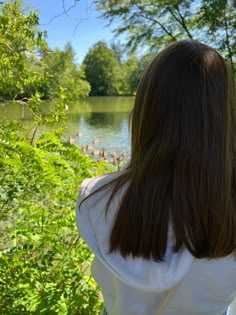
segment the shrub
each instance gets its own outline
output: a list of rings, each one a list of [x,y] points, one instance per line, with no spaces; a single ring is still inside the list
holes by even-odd
[[[0,305],[1,315],[30,314],[90,315],[99,314],[103,303],[99,297],[99,289],[90,275],[89,268],[92,257],[91,253],[83,241],[79,236],[76,228],[74,211],[76,199],[80,183],[85,178],[111,171],[111,167],[105,163],[95,162],[89,157],[84,156],[76,145],[61,142],[61,131],[44,134],[33,144],[28,140],[24,129],[14,122],[1,124],[0,131],[0,208],[1,213],[0,234],[1,239],[0,268]]]

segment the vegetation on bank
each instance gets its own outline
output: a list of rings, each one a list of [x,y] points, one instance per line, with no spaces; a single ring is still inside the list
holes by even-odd
[[[1,124],[0,135],[0,207],[1,211],[0,248],[0,309],[2,315],[35,314],[64,314],[90,315],[99,314],[102,304],[97,287],[87,271],[92,257],[90,252],[79,236],[75,224],[75,203],[80,183],[83,179],[103,173],[113,171],[113,166],[104,162],[96,162],[84,155],[76,145],[61,141],[61,129],[52,133],[44,134],[32,144],[27,132],[18,124],[12,122]]]

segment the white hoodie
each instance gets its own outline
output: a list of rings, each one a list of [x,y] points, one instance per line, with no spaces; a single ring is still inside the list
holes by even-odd
[[[109,315],[155,315],[171,289],[178,286],[176,292],[169,302],[165,310],[164,315],[223,315],[236,295],[236,260],[232,255],[224,258],[211,260],[201,259],[196,259],[185,249],[177,253],[172,252],[172,238],[170,234],[164,262],[156,262],[152,260],[146,260],[139,258],[124,258],[118,253],[108,254],[109,235],[113,220],[125,188],[120,191],[111,202],[106,219],[104,209],[111,193],[107,188],[89,197],[79,206],[82,200],[100,187],[109,182],[117,175],[113,174],[86,180],[82,183],[76,209],[76,218],[79,232],[95,255],[92,267],[92,274],[102,290],[106,309]]]

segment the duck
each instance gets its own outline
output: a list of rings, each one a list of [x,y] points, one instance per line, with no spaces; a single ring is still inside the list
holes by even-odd
[[[70,137],[69,137],[67,141],[69,144],[74,144],[75,140],[74,138]]]
[[[117,155],[115,151],[114,151],[113,152],[112,151],[110,155],[112,158],[116,158]]]
[[[103,148],[99,153],[100,156],[104,158],[107,157],[107,153],[105,149]]]
[[[90,145],[86,145],[85,148],[86,151],[91,150],[93,150],[93,147]]]
[[[93,139],[93,143],[95,144],[100,142],[98,138],[97,140],[94,136]]]
[[[114,158],[110,160],[110,163],[114,165],[118,164],[117,163],[116,159]]]
[[[125,151],[121,151],[119,155],[121,155],[119,156],[124,158],[126,156],[126,152]]]
[[[90,153],[93,155],[98,155],[99,154],[99,150],[94,150]]]

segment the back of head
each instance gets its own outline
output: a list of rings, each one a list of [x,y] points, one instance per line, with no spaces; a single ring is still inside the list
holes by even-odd
[[[234,114],[235,98],[234,79],[229,67],[219,53],[212,48],[196,41],[180,41],[169,46],[156,56],[147,69],[139,85],[132,114],[131,130],[132,141],[130,166],[115,187],[113,193],[117,192],[121,183],[129,179],[129,184],[114,222],[110,239],[110,251],[119,250],[123,256],[132,255],[147,258],[163,259],[167,244],[168,232],[170,224],[173,230],[176,251],[180,250],[184,244],[196,258],[214,258],[226,256],[232,252],[235,247],[236,226],[235,169],[235,150],[234,139],[236,123]]]

